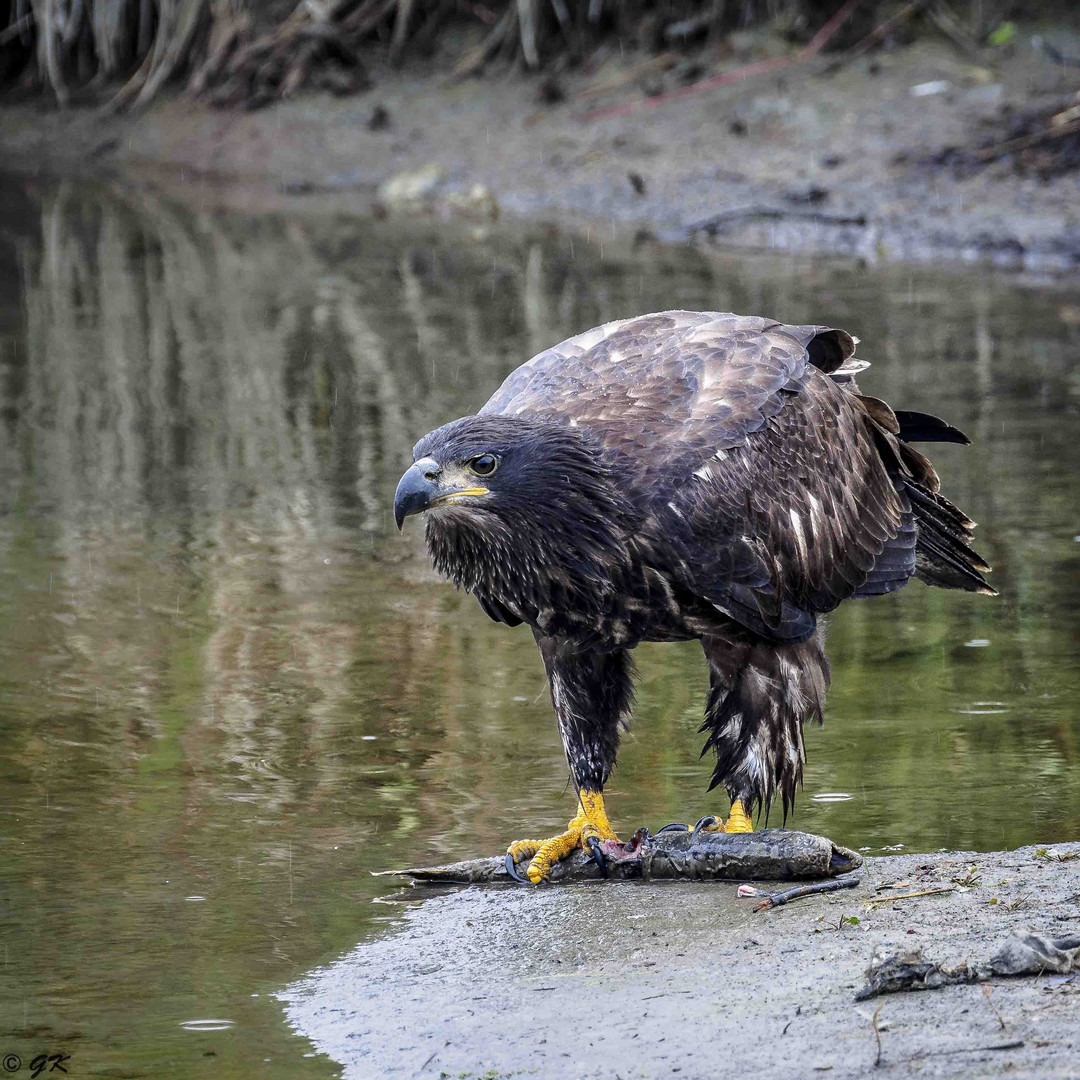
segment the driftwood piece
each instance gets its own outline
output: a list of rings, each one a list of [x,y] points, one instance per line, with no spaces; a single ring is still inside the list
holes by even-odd
[[[758,221],[796,221],[831,226],[864,228],[867,224],[867,219],[863,214],[840,215],[802,209],[764,206],[748,206],[723,211],[687,226],[687,234],[702,232],[715,237],[735,227]]]
[[[857,852],[839,846],[823,836],[790,830],[772,829],[746,834],[728,834],[685,830],[664,830],[654,836],[641,828],[627,844],[605,844],[604,849],[608,862],[606,876],[613,879],[792,880],[835,877],[860,867],[863,860]],[[416,884],[451,884],[510,883],[503,855],[438,866],[386,871],[381,873],[409,878]],[[551,880],[554,884],[592,880],[604,876],[588,853],[579,850],[553,868]]]
[[[890,993],[935,989],[945,986],[984,981],[995,977],[1050,973],[1065,975],[1080,969],[1080,935],[1056,937],[1030,932],[1014,932],[987,962],[961,962],[952,966],[926,959],[920,947],[893,952],[885,948],[876,949],[867,972],[867,984],[856,994],[856,1001]]]
[[[991,146],[970,151],[972,156],[981,161],[988,161],[1048,141],[1080,133],[1080,118],[1069,122],[1060,122],[1030,134],[995,144]]]
[[[782,906],[793,900],[800,899],[808,896],[854,888],[861,884],[861,877],[856,876],[848,878],[839,878],[795,887],[787,890],[771,891],[756,888],[746,885],[740,886],[738,893],[739,897],[751,897],[760,898],[760,902],[752,908],[755,913]]]

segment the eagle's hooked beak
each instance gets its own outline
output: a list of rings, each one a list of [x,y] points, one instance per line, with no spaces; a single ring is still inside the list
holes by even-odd
[[[458,487],[445,480],[442,466],[432,458],[424,458],[414,463],[403,475],[396,489],[394,501],[394,515],[397,528],[400,532],[405,518],[437,506],[457,502],[460,498],[470,496],[484,496],[490,493],[485,487]]]

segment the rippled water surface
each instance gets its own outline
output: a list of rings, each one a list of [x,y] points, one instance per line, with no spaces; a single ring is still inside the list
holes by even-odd
[[[900,406],[942,413],[971,434],[976,445],[933,450],[947,493],[981,523],[978,547],[994,564],[999,600],[911,586],[895,597],[846,604],[829,623],[834,679],[825,728],[808,733],[809,768],[795,823],[859,848],[994,848],[1080,836],[1078,617],[1080,613],[1080,310],[1073,289],[1000,277],[728,256],[519,229],[482,238],[429,226],[204,212],[84,187],[28,190],[0,182],[0,923],[3,949],[0,1054],[71,1053],[71,1073],[117,1076],[330,1076],[336,1067],[286,1030],[272,991],[351,946],[394,911],[371,900],[390,891],[369,869],[499,851],[511,839],[555,829],[567,820],[566,774],[531,634],[498,626],[428,571],[418,527],[398,538],[387,507],[415,437],[478,407],[508,371],[541,347],[602,321],[666,307],[713,308],[844,326],[863,338],[864,390]],[[698,732],[706,676],[698,647],[642,646],[639,709],[608,799],[617,826],[658,825],[712,811]]]

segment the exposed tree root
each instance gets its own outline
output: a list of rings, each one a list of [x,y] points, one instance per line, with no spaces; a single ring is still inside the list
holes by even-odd
[[[532,69],[583,61],[588,48],[610,51],[609,41],[648,53],[716,42],[723,32],[783,16],[791,32],[803,38],[833,14],[840,0],[743,0],[737,5],[707,0],[300,0],[285,18],[268,22],[267,0],[0,0],[0,85],[46,88],[61,105],[104,100],[114,109],[146,105],[166,84],[186,84],[188,91],[220,105],[255,108],[310,88],[350,95],[371,85],[360,52],[369,47],[396,63],[411,51],[431,53],[440,37],[452,28],[463,52],[453,72],[459,77],[476,74],[495,61]]]

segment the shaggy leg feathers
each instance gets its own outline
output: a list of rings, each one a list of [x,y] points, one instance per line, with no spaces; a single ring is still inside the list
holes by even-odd
[[[802,727],[807,718],[820,722],[829,675],[820,629],[804,642],[786,643],[768,642],[734,626],[729,636],[702,639],[710,670],[710,687],[703,730],[709,733],[703,752],[714,749],[717,760],[711,786],[723,786],[733,803],[726,831],[752,831],[751,815],[761,807],[767,813],[774,797],[781,797],[785,819],[793,804],[805,760]]]

